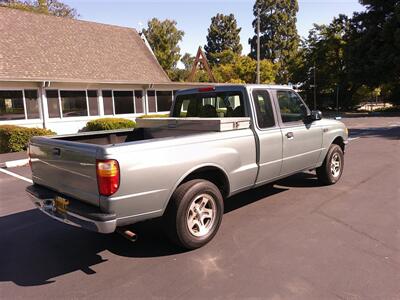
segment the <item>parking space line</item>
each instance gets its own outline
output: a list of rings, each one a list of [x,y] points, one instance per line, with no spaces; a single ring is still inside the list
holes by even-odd
[[[9,171],[2,168],[0,168],[0,172],[2,172],[3,173],[14,177],[25,181],[31,183],[32,183],[34,182],[30,179],[25,177]]]

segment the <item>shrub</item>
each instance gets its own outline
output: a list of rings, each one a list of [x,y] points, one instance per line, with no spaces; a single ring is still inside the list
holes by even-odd
[[[376,109],[372,112],[400,112],[400,106],[390,106],[392,107],[388,107]]]
[[[169,114],[146,114],[148,115],[143,115],[137,118],[143,119],[141,118],[165,118],[169,117]]]
[[[33,136],[37,136],[54,135],[55,133],[50,130],[46,129],[38,128],[30,128],[12,125],[0,125],[0,153],[16,152],[26,150],[28,144],[30,140]]]
[[[127,128],[135,128],[136,124],[134,121],[128,119],[120,118],[100,118],[102,119],[98,119],[90,121],[86,124],[86,126],[81,130],[84,131],[94,131],[111,130]]]

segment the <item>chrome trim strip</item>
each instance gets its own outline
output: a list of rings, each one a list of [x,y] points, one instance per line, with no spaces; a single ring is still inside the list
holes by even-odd
[[[133,215],[122,217],[117,219],[117,220],[121,220],[129,218],[133,218],[136,217],[150,214],[157,213],[162,211],[162,209],[158,210],[157,210],[144,213]]]
[[[167,190],[165,189],[157,189],[159,190],[155,190],[144,192],[138,193],[125,195],[121,196],[113,197],[109,198],[109,200],[119,200],[133,197],[137,197],[150,194],[156,193]]]

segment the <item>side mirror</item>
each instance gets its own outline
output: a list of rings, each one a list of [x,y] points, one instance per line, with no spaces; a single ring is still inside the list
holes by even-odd
[[[321,111],[317,110],[312,110],[314,111],[311,111],[310,117],[311,121],[321,120],[322,119],[322,115]]]
[[[311,111],[308,115],[307,114],[306,121],[311,122],[315,121],[320,120],[322,119],[322,115],[321,111],[317,110],[315,110]]]

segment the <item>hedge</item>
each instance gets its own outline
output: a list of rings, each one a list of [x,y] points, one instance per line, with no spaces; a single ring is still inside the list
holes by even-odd
[[[143,115],[137,118],[143,119],[141,118],[165,118],[169,117],[169,114],[146,114],[148,115]]]
[[[28,144],[31,138],[35,136],[54,135],[55,133],[50,130],[39,128],[30,128],[12,125],[0,125],[0,153],[16,152],[26,150]]]
[[[128,119],[120,118],[100,118],[102,119],[98,119],[90,121],[86,124],[86,126],[81,130],[84,131],[94,131],[111,130],[127,128],[135,128],[137,124],[133,121]]]

